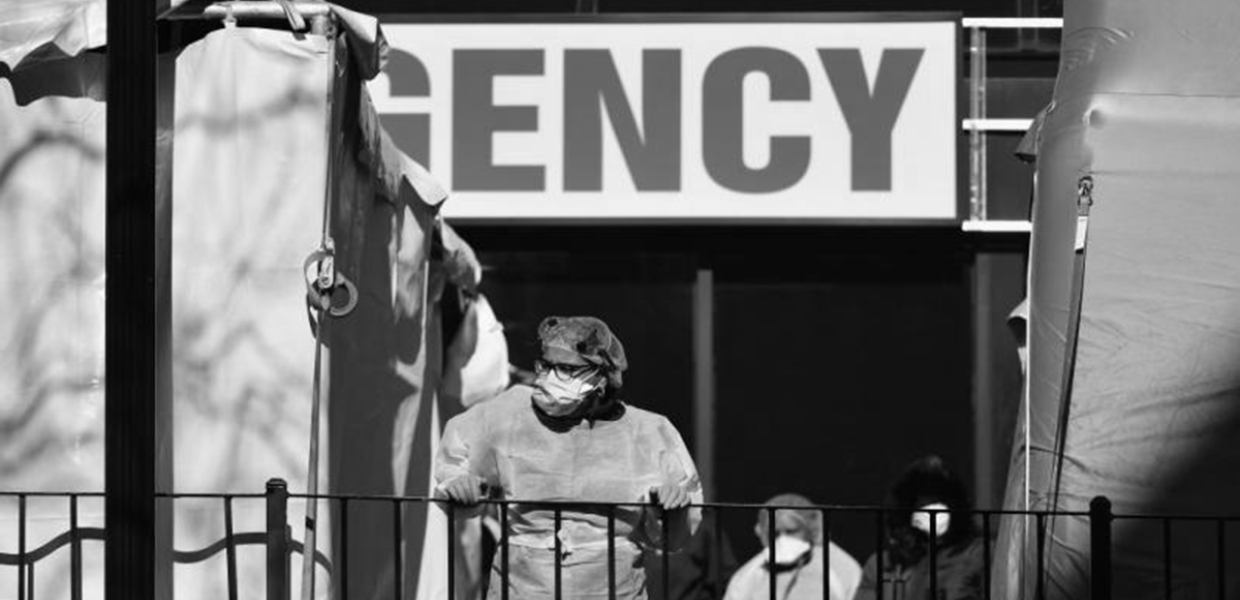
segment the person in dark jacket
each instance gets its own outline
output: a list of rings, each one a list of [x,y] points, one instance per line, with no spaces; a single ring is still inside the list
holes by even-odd
[[[910,464],[889,489],[885,505],[895,510],[886,513],[885,546],[867,560],[855,600],[874,600],[877,596],[877,587],[882,584],[884,600],[979,600],[984,597],[984,543],[971,512],[971,504],[964,483],[936,456],[926,456]],[[929,595],[932,563],[936,576],[934,596]],[[930,551],[932,530],[934,534],[935,551],[932,558]],[[880,556],[882,563],[881,574],[877,569]]]
[[[667,555],[669,568],[667,579],[668,591],[664,593],[663,557],[661,553],[649,552],[644,555],[649,600],[718,600],[723,597],[726,586],[738,566],[729,538],[722,529],[717,529],[717,514],[711,514],[712,518],[703,518],[700,526],[683,551]]]

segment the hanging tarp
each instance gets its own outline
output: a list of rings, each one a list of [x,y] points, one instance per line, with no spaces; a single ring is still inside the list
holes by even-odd
[[[106,0],[26,0],[5,5],[5,14],[0,21],[0,61],[14,71],[78,55],[87,50],[103,46],[106,42]]]
[[[1061,63],[1055,94],[1038,136],[1037,185],[1031,246],[1027,447],[1018,441],[1014,463],[1023,456],[1029,460],[1028,478],[1009,479],[1009,500],[1029,484],[1031,508],[1085,511],[1092,496],[1107,495],[1118,514],[1149,513],[1194,514],[1233,513],[1240,504],[1240,372],[1240,210],[1235,191],[1240,185],[1240,79],[1234,76],[1240,49],[1240,4],[1220,0],[1187,4],[1139,0],[1067,2]],[[1214,522],[1174,522],[1167,540],[1162,522],[1119,518],[1113,524],[1115,598],[1188,598],[1219,597]],[[1039,582],[1049,598],[1087,598],[1090,579],[1089,523],[1082,516],[1050,519],[1045,532],[1045,576],[1040,579],[1034,543],[1009,534],[996,551],[996,598],[1032,598]],[[1240,573],[1230,561],[1224,570],[1230,595],[1240,591]],[[1018,569],[1004,559],[1020,559]]]
[[[349,314],[328,318],[323,335],[327,399],[320,491],[348,494],[427,496],[430,479],[429,466],[443,421],[462,409],[463,389],[474,395],[498,392],[494,367],[479,376],[474,355],[504,342],[492,322],[477,323],[486,301],[476,294],[481,271],[469,246],[437,217],[446,193],[421,167],[396,150],[379,123],[363,82],[375,74],[382,42],[373,29],[334,37],[334,45],[322,36],[295,37],[288,32],[234,27],[213,33],[184,52],[178,69],[177,186],[176,207],[189,204],[198,215],[176,219],[191,231],[173,233],[187,269],[204,271],[198,282],[178,282],[177,311],[197,302],[215,282],[250,278],[252,296],[231,306],[203,306],[199,320],[206,327],[250,332],[271,355],[246,354],[227,370],[225,389],[252,396],[258,388],[270,394],[262,409],[271,419],[261,427],[221,423],[233,436],[254,435],[253,444],[266,447],[265,460],[234,461],[229,466],[244,471],[208,483],[214,491],[224,487],[253,489],[273,474],[287,478],[293,490],[304,489],[313,342],[304,305],[302,259],[320,244],[325,229],[335,256],[335,270],[356,287],[356,306]],[[349,597],[366,598],[401,598],[443,598],[447,572],[448,527],[442,511],[426,503],[403,503],[397,514],[392,503],[356,501],[348,505],[348,539],[328,539],[329,523],[341,521],[341,503],[320,503],[319,546],[333,556],[349,555]],[[449,288],[465,318],[446,331],[438,306]],[[462,557],[461,598],[477,588],[476,562]],[[320,571],[320,597],[342,583]],[[445,350],[451,354],[448,394],[440,392],[445,380]],[[219,395],[209,392],[201,398],[218,411]],[[178,460],[188,452],[189,441],[178,437]],[[239,336],[220,333],[203,337],[227,342]],[[288,433],[261,439],[265,433],[288,428]],[[399,556],[392,540],[403,531]],[[324,213],[324,185],[331,193]],[[472,365],[466,386],[461,376]]]
[[[4,490],[100,492],[104,485],[104,145],[103,62],[99,56],[80,53],[94,43],[86,14],[102,15],[103,2],[8,2],[0,12],[0,222],[5,226],[0,241],[0,285],[7,291],[0,319],[0,485]],[[39,548],[67,529],[67,501],[62,498],[28,498],[26,548]],[[66,598],[71,564],[66,548],[40,562],[32,578],[38,594]],[[0,552],[16,553],[20,527],[17,499],[0,498]],[[98,592],[85,598],[102,598],[103,557],[100,543],[83,544],[84,587]],[[103,526],[103,499],[81,499],[78,522],[86,528]],[[18,569],[6,566],[0,569],[0,595],[16,597]]]
[[[180,51],[177,59],[174,128],[160,135],[173,141],[159,168],[172,168],[173,260],[174,492],[259,492],[268,478],[282,477],[293,492],[305,491],[315,339],[308,324],[303,260],[321,243],[326,200],[338,271],[357,285],[358,307],[325,327],[325,378],[332,386],[322,431],[321,492],[424,496],[439,426],[466,402],[481,401],[507,382],[504,336],[477,288],[482,273],[470,247],[436,216],[446,194],[421,167],[396,150],[380,127],[363,84],[380,68],[384,45],[374,19],[336,8],[342,31],[335,37],[237,26],[220,29]],[[19,15],[40,17],[39,26],[10,24],[11,10],[0,16],[0,55],[19,69],[0,82],[0,176],[0,209],[10,225],[0,279],[20,293],[0,325],[0,342],[11,360],[0,363],[0,417],[18,424],[3,443],[8,489],[102,490],[103,82],[104,52],[82,52],[102,42],[102,3],[34,3]],[[401,516],[405,543],[399,563],[393,551],[394,522],[388,505],[351,505],[349,540],[331,539],[339,505],[320,504],[318,548],[331,560],[349,543],[350,598],[392,598],[399,579],[406,598],[444,597],[448,532],[441,515],[420,504],[407,504]],[[223,502],[183,499],[175,501],[175,547],[181,551],[202,549],[223,537]],[[221,553],[207,561],[175,567],[176,598],[225,597],[228,583]],[[237,551],[241,597],[261,596],[266,580],[262,546],[241,546]],[[30,547],[68,528],[64,500],[46,506],[31,504]],[[69,581],[67,553],[40,563],[36,587],[52,595]],[[232,504],[235,532],[264,530],[264,501],[240,499]],[[85,598],[101,598],[102,555],[87,543]],[[451,290],[457,317],[443,330],[438,307],[444,289]],[[339,578],[318,570],[317,597],[339,596]],[[476,590],[477,574],[459,560],[461,598]],[[2,506],[0,534],[15,540],[15,510]],[[295,538],[302,539],[302,504],[294,499],[288,508]],[[81,506],[83,525],[100,525],[101,502]],[[0,590],[17,586],[14,571],[0,571]]]

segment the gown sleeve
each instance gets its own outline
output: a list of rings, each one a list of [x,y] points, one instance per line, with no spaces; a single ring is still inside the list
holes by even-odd
[[[498,486],[498,479],[493,459],[490,455],[488,441],[490,409],[484,404],[479,404],[450,419],[446,424],[434,462],[435,495],[440,496],[444,485],[462,476],[473,475],[480,477],[490,486],[494,487]]]
[[[682,438],[670,421],[659,416],[649,440],[638,440],[644,444],[649,443],[656,453],[660,479],[662,483],[669,483],[678,485],[687,492],[693,505],[700,505],[704,500],[702,487],[695,464]],[[667,549],[674,552],[683,549],[698,527],[701,521],[701,506],[693,506],[687,509],[675,511],[669,514]],[[663,511],[659,509],[646,509],[643,519],[646,541],[654,549],[661,549],[664,545],[662,538],[662,525]]]

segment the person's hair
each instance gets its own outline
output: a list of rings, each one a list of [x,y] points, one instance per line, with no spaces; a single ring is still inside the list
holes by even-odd
[[[616,406],[622,401],[621,394],[623,386],[614,382],[612,378],[605,378],[601,391],[601,395],[595,400],[598,411],[607,412],[611,407]],[[602,373],[607,374],[606,369],[603,369]]]
[[[906,566],[922,559],[928,551],[929,535],[911,526],[912,516],[916,509],[929,504],[941,503],[947,506],[950,516],[949,529],[935,540],[938,547],[945,548],[967,545],[978,535],[971,504],[965,484],[938,456],[930,455],[919,459],[907,466],[889,489],[884,505],[896,510],[887,512],[887,530],[886,545],[895,564]]]

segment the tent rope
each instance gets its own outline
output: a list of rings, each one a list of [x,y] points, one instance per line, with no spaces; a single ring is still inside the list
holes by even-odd
[[[323,391],[323,333],[329,317],[344,317],[351,313],[358,301],[358,292],[355,285],[335,269],[335,246],[332,237],[332,199],[335,186],[334,173],[335,145],[331,143],[335,134],[336,108],[333,95],[336,81],[336,62],[337,48],[334,23],[329,18],[324,28],[324,21],[316,21],[316,33],[322,33],[328,40],[325,105],[327,114],[326,135],[327,144],[323,204],[322,229],[319,248],[308,257],[303,265],[303,276],[307,277],[307,302],[318,311],[318,322],[315,330],[315,350],[307,482],[304,544],[306,555],[313,556],[317,548],[317,506],[320,436],[321,406],[324,396],[330,398],[330,390]],[[303,560],[301,598],[311,600],[315,595],[315,563]],[[335,293],[342,288],[348,297],[343,306],[336,306],[333,300]],[[290,16],[300,17],[286,1],[280,1],[281,5]],[[311,265],[317,265],[317,277],[309,277]]]

